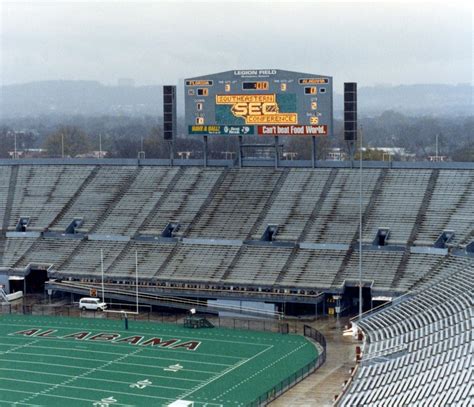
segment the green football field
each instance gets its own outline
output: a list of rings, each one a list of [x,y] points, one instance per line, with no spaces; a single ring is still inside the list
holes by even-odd
[[[242,406],[248,405],[318,358],[316,347],[302,336],[219,328],[205,329],[188,329],[178,325],[148,322],[130,321],[127,331],[122,320],[12,315],[0,315],[0,405],[21,406],[91,406],[104,407],[127,406],[165,406],[174,405],[199,407]]]

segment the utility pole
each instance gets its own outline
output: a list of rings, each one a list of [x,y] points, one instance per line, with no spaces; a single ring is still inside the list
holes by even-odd
[[[102,146],[101,137],[101,133],[99,133],[99,159],[102,158]]]

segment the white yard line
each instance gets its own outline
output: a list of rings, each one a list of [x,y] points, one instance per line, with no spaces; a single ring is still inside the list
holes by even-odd
[[[124,362],[117,362],[117,364],[121,365],[136,366],[148,368],[168,368],[168,366],[148,365],[139,364]],[[191,369],[183,367],[180,371],[183,372],[183,371],[194,372],[202,374],[208,374],[212,375],[216,373],[216,372],[198,370],[194,369]]]
[[[190,395],[194,393],[204,387],[234,370],[250,361],[264,353],[273,348],[272,344],[265,349],[256,354],[250,358],[242,360],[231,367],[225,370],[216,376],[198,385],[189,391],[179,396],[179,399],[184,399]]]
[[[59,350],[63,350],[69,352],[73,351],[78,352],[96,353],[106,355],[112,355],[119,356],[123,355],[123,352],[110,352],[94,350],[86,349],[80,349],[76,347],[62,348],[63,347],[50,346],[32,345],[33,341],[28,348],[41,349],[52,350],[54,351]],[[173,358],[169,357],[154,356],[146,355],[148,356],[136,355],[132,357],[147,359],[160,360],[170,360],[174,362],[184,362],[204,364],[224,366],[227,367],[232,365],[218,363],[198,361],[194,360]],[[9,345],[1,342],[0,341],[0,345]],[[4,352],[0,352],[1,355]]]
[[[22,403],[20,404],[23,405],[35,407],[46,407],[46,406],[34,404]],[[10,401],[6,401],[0,400],[0,403],[8,404],[10,407],[12,404],[12,402]]]
[[[77,357],[61,355],[48,354],[36,353],[27,353],[15,351],[15,355],[37,356],[40,357],[47,357],[53,359],[58,358],[70,360],[74,360],[92,362],[102,362],[107,363],[111,362],[115,364],[120,365],[135,366],[145,368],[165,368],[169,367],[166,364],[161,366],[156,364],[150,364],[130,363],[118,361],[114,361],[97,359],[89,358]],[[212,375],[217,372],[211,371],[207,371],[185,368],[183,368],[182,371],[196,372],[202,374],[208,374]],[[188,362],[191,363],[200,363],[198,362]],[[19,360],[15,360],[15,362],[19,362]],[[90,366],[85,368],[90,369]],[[4,355],[0,355],[0,357]]]
[[[25,348],[39,341],[39,339],[35,339],[37,340],[34,340],[22,345],[16,346],[6,351],[2,351],[1,350],[0,355],[2,355],[17,351],[19,349]]]
[[[68,368],[72,368],[85,370],[89,370],[91,368],[84,367],[80,367],[68,365],[64,365],[51,363],[42,362],[22,361],[15,361],[15,363],[23,363],[37,365],[54,366]],[[130,375],[145,376],[145,374],[136,372],[131,372],[115,371],[104,369],[100,369],[100,371],[105,372],[116,374],[125,374]],[[173,377],[173,380],[191,381],[196,382],[201,382],[201,380]],[[147,372],[146,376],[160,378],[165,378],[169,379],[169,376],[164,376],[149,374]],[[30,371],[33,373],[39,373],[34,371]],[[77,377],[75,376],[67,376],[70,377]]]
[[[92,403],[96,402],[97,400],[86,399],[73,397],[63,396],[44,394],[44,396],[50,397],[54,397],[58,398],[65,399],[80,401],[86,401]],[[15,390],[10,389],[0,388],[0,391],[4,391],[20,393],[35,394],[35,393],[27,391],[23,391]],[[20,401],[16,401],[18,402],[7,402],[11,405],[9,406],[18,405],[31,405],[35,406],[35,405]],[[132,407],[136,407],[136,406],[125,404],[118,403],[114,403],[114,407],[117,406]]]
[[[48,397],[58,398],[63,399],[70,399],[82,401],[85,401],[93,403],[97,401],[98,400],[93,400],[80,398],[64,396],[55,395],[51,394],[43,394],[43,396]],[[128,404],[126,404],[118,403],[118,402],[113,404],[114,407],[116,406],[131,407],[136,407],[136,406]]]
[[[47,388],[40,392],[35,393],[19,402],[28,402],[37,397],[41,395],[47,396],[52,391],[61,386],[65,386],[76,380],[86,376],[102,368],[104,368],[114,363],[115,362],[120,361],[135,353],[139,352],[143,349],[138,349],[133,352],[126,354],[116,360],[110,361],[100,366],[94,368],[90,368],[85,372],[80,375],[76,376],[57,384]]]
[[[49,357],[53,359],[56,358],[63,358],[67,359],[84,361],[101,362],[107,362],[110,360],[106,360],[91,358],[86,358],[78,357],[63,355],[49,354],[33,352],[35,353],[27,353],[19,351],[15,351],[15,355],[23,355],[32,356],[45,357]],[[49,349],[54,350],[54,347]],[[0,356],[2,356],[1,353]]]
[[[223,396],[236,388],[252,379],[259,374],[266,370],[270,368],[282,360],[285,359],[294,353],[298,351],[303,347],[307,345],[306,343],[301,344],[299,347],[294,349],[290,352],[282,356],[268,365],[256,372],[249,376],[245,379],[237,383],[233,386],[227,389],[222,393],[214,398],[213,400],[217,400],[218,398]]]
[[[16,369],[0,368],[0,371],[24,372],[26,373],[43,375],[54,376],[68,377],[69,378],[74,377],[74,376],[62,374],[45,372],[39,372],[20,369]],[[84,377],[80,380],[85,380],[106,382],[115,383],[126,384],[127,386],[131,384],[129,381],[127,382],[119,380],[114,380],[88,377]],[[186,388],[172,387],[168,386],[158,385],[149,385],[146,387],[157,388],[161,388],[174,390],[178,390],[183,391],[188,389]],[[14,379],[1,377],[0,380],[5,380],[22,381],[19,379]],[[144,376],[151,377],[150,375],[146,375],[142,374]],[[174,378],[169,378],[170,380],[174,380]]]
[[[50,383],[36,381],[16,379],[8,379],[2,378],[1,380],[7,380],[26,383],[30,383],[43,385],[50,386],[54,386],[55,388],[60,387],[64,387],[70,389],[86,390],[91,391],[98,392],[105,391],[116,394],[120,394],[133,397],[142,397],[154,399],[169,400],[171,399],[168,397],[163,397],[157,396],[147,395],[136,393],[131,393],[105,389],[91,389],[87,387],[74,386],[67,384],[58,384],[54,385]],[[46,396],[54,396],[46,393],[40,392],[38,393],[34,393],[36,397],[41,395]],[[58,397],[63,397],[58,395],[54,395]],[[19,403],[17,402],[12,404]]]

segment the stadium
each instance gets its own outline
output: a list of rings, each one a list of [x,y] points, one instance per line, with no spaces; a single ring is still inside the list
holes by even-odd
[[[325,405],[303,394],[300,387],[323,374],[325,364],[339,356],[329,350],[332,342],[319,331],[320,324],[338,323],[337,336],[349,335],[354,355],[344,359],[347,379],[338,381],[329,403],[344,406],[419,405],[469,405],[472,400],[472,340],[474,268],[474,164],[449,162],[364,162],[362,169],[355,162],[279,161],[277,146],[274,159],[258,159],[240,154],[237,160],[116,159],[0,160],[1,202],[0,283],[2,287],[0,403],[10,405],[138,405],[195,406],[265,405],[276,399],[275,405]],[[84,296],[104,297],[108,303],[122,304],[103,313],[80,312],[73,305]],[[331,134],[332,100],[326,101],[315,127],[310,129]],[[177,323],[144,321],[144,306],[152,312],[172,308]],[[191,131],[206,136],[226,129],[203,125],[187,110]],[[233,108],[225,103],[242,103],[243,98],[225,99],[217,114],[226,120]],[[223,73],[209,79],[193,78],[187,86],[212,86]],[[19,292],[40,300],[41,304],[14,303]],[[167,122],[165,94],[165,138],[172,139],[174,116]],[[300,83],[329,86],[331,81],[304,77]],[[215,318],[233,317],[233,327],[216,326]],[[291,105],[292,98],[273,98],[271,103]],[[291,112],[275,109],[271,112],[292,119]],[[231,123],[240,138],[245,125]],[[234,325],[238,318],[245,318],[247,325]],[[212,116],[208,105],[197,108]]]

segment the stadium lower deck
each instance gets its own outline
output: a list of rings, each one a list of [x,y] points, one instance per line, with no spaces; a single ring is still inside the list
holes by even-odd
[[[24,406],[167,406],[178,400],[188,400],[194,407],[247,406],[304,367],[317,359],[318,353],[315,345],[302,336],[220,329],[195,330],[173,325],[131,321],[127,331],[123,321],[97,320],[57,317],[2,315],[0,321],[0,404]]]
[[[364,253],[363,285],[372,291],[370,295],[395,297],[414,288],[427,277],[448,254],[472,255],[474,188],[472,163],[385,163],[367,162],[363,174],[362,208],[359,208],[359,170],[350,167],[350,163],[318,163],[319,168],[285,167],[232,167],[232,162],[210,162],[207,168],[191,160],[186,165],[172,166],[150,160],[69,160],[0,161],[1,204],[4,210],[0,211],[0,284],[11,285],[10,291],[24,290],[20,282],[9,282],[9,276],[38,280],[25,284],[30,292],[49,278],[65,281],[100,282],[102,267],[106,282],[123,285],[135,282],[136,261],[139,269],[139,284],[146,290],[164,289],[179,296],[183,288],[199,291],[214,290],[213,298],[227,298],[234,289],[243,292],[241,296],[261,298],[258,293],[282,294],[288,298],[279,301],[292,302],[294,293],[315,296],[298,300],[319,304],[319,293],[345,295],[350,303],[351,290],[358,286],[359,209],[363,212],[362,240]],[[382,229],[390,232],[382,240],[379,233]],[[274,233],[269,233],[269,225],[277,226]]]

